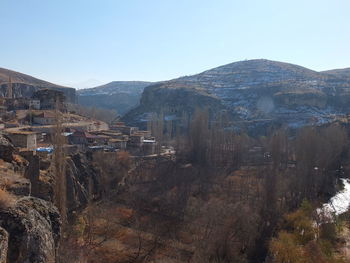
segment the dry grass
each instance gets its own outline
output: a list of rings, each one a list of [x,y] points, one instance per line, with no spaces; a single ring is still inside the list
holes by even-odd
[[[9,208],[14,206],[16,200],[15,196],[10,193],[9,192],[5,190],[0,188],[0,209],[4,209]]]

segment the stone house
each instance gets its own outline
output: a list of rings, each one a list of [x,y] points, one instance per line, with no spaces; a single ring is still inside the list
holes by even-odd
[[[129,140],[131,145],[141,147],[143,145],[144,137],[142,134],[134,134],[130,136],[129,135]]]
[[[129,135],[129,136],[137,132],[138,131],[138,127],[121,126],[116,125],[112,125],[110,128],[111,130],[118,131],[125,135]]]
[[[55,114],[51,112],[47,112],[45,111],[33,117],[33,122],[37,124],[46,125],[50,125],[54,124],[56,119]]]
[[[156,149],[157,143],[155,140],[156,139],[145,139],[144,141],[143,139],[142,152],[145,155],[152,155],[156,153]]]
[[[96,135],[94,135],[84,131],[75,131],[74,133],[68,136],[68,140],[70,144],[86,145],[91,144],[97,143],[101,143],[102,140],[103,142],[105,138],[100,137]]]
[[[111,139],[108,141],[108,145],[109,145],[113,147],[118,149],[125,150],[127,147],[127,140],[119,139]]]
[[[23,148],[27,148],[29,150],[35,150],[37,147],[37,134],[36,132],[28,131],[10,131],[12,132],[7,132],[7,134],[11,141],[15,147]]]

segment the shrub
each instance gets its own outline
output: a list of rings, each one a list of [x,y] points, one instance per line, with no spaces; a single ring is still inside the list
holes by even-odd
[[[0,209],[5,209],[14,206],[15,202],[15,198],[14,195],[13,195],[4,189],[1,189],[0,187]]]

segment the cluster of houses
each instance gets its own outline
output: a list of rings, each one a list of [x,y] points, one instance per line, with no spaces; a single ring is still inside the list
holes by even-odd
[[[121,122],[116,122],[109,126],[106,123],[95,120],[84,118],[81,116],[68,113],[65,101],[65,97],[62,92],[54,90],[44,89],[36,91],[30,98],[24,97],[14,98],[12,90],[12,86],[8,84],[8,89],[5,97],[0,97],[0,132],[7,136],[11,140],[15,147],[31,151],[51,153],[53,150],[53,133],[55,133],[55,125],[60,118],[62,126],[62,135],[64,139],[64,147],[70,151],[74,150],[95,151],[106,151],[111,152],[123,150],[128,151],[131,155],[140,156],[152,155],[159,151],[156,139],[152,136],[150,131],[144,131],[140,130],[136,127],[130,127]]]
[[[31,97],[13,97],[11,90],[8,91],[6,97],[0,97],[0,129],[11,128],[25,124],[50,125],[54,123],[55,117],[52,111],[57,109],[61,112],[67,112],[66,108],[65,98],[62,92],[54,90],[44,89],[36,91]]]
[[[66,149],[78,151],[102,151],[113,152],[122,150],[127,151],[132,155],[137,156],[143,156],[152,155],[156,153],[158,149],[156,139],[152,137],[150,131],[142,131],[135,127],[130,127],[121,122],[118,122],[109,129],[105,126],[97,125],[93,128],[90,126],[80,126],[72,124],[65,127],[61,135],[64,137],[64,144]],[[52,126],[50,130],[45,126],[32,126],[21,129],[7,129],[4,132],[16,147],[34,151],[51,153],[53,149],[52,132],[55,132]]]
[[[152,136],[150,131],[142,131],[135,127],[126,126],[123,122],[118,122],[110,126],[109,130],[101,130],[86,132],[88,131],[75,131],[68,135],[68,140],[69,144],[78,146],[82,148],[88,149],[92,151],[113,151],[124,150],[128,151],[131,155],[152,155],[156,153],[157,145],[156,139]]]

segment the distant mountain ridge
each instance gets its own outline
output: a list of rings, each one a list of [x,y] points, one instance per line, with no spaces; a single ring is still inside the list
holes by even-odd
[[[202,72],[198,74],[179,78],[146,87],[142,95],[139,106],[126,114],[124,120],[130,124],[139,125],[145,120],[146,116],[155,112],[160,113],[176,118],[179,112],[193,112],[197,107],[213,109],[212,112],[224,111],[228,112],[233,120],[246,121],[257,121],[267,119],[284,122],[292,126],[304,125],[312,119],[316,123],[328,122],[332,116],[350,112],[348,103],[350,99],[350,82],[348,78],[343,76],[346,71],[326,72],[318,72],[293,64],[263,59],[257,59],[232,63]],[[196,99],[190,100],[187,96],[191,96]]]
[[[324,71],[321,73],[337,76],[335,77],[345,78],[349,78],[350,80],[350,68],[345,68],[343,69],[336,69],[332,70]]]
[[[94,88],[83,89],[77,90],[78,98],[78,103],[84,106],[92,107],[103,108],[116,111],[120,114],[124,114],[129,110],[138,105],[142,93],[145,87],[151,85],[153,82],[135,81],[114,81]]]
[[[36,90],[40,89],[44,89],[44,88],[57,90],[62,91],[70,102],[75,102],[75,89],[54,84],[22,73],[3,68],[0,68],[0,96],[5,96],[6,94],[7,87],[9,83],[9,79],[11,78],[13,89],[13,93],[15,97],[30,97]]]
[[[141,94],[144,88],[145,87],[153,83],[151,82],[139,81],[112,81],[112,82],[99,86],[96,87],[77,90],[77,93],[81,96],[99,95],[106,94],[112,95],[113,94],[122,92],[129,93],[139,93]]]

